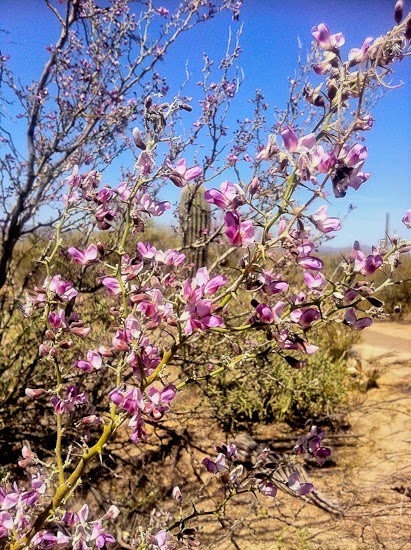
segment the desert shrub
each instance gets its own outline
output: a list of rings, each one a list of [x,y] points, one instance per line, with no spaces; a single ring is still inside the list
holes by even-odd
[[[228,431],[257,422],[269,423],[281,420],[291,425],[303,425],[309,420],[317,422],[323,417],[346,411],[356,389],[353,380],[348,371],[348,357],[353,345],[359,340],[358,335],[343,325],[330,325],[317,340],[325,344],[324,349],[307,358],[306,365],[303,370],[293,369],[280,355],[262,355],[252,363],[236,365],[231,370],[226,370],[218,376],[208,378],[203,390],[210,402],[214,416],[223,427]]]

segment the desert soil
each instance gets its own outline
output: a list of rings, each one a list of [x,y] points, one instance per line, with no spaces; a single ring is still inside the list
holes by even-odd
[[[361,361],[357,360],[357,365],[367,377],[375,371],[378,386],[362,394],[348,418],[350,428],[342,434],[329,437],[333,452],[333,467],[311,470],[309,474],[319,493],[343,509],[344,517],[337,517],[299,499],[280,494],[274,499],[264,498],[258,503],[250,496],[238,499],[227,507],[225,529],[221,529],[216,520],[204,523],[201,528],[202,548],[229,550],[325,549],[330,550],[368,549],[411,550],[411,324],[379,323],[364,331],[362,343],[356,347]],[[189,465],[199,461],[195,441],[190,453],[180,455],[177,467],[181,475],[188,475]],[[209,507],[211,494],[216,496],[218,489],[213,486],[208,473],[200,478],[207,486],[209,498],[204,495],[204,508]],[[219,435],[212,426],[205,426],[200,436],[215,442]],[[228,529],[231,535],[223,536]],[[275,441],[275,433],[269,434]],[[267,436],[267,431],[259,435]]]

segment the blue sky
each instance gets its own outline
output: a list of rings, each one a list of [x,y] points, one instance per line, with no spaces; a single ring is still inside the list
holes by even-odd
[[[294,75],[298,53],[298,37],[301,41],[304,49],[308,50],[311,42],[311,27],[321,22],[326,22],[333,32],[342,32],[346,38],[343,54],[347,54],[351,47],[359,47],[367,36],[377,37],[392,26],[394,0],[245,0],[239,22],[244,24],[241,45],[243,51],[238,63],[244,72],[245,79],[232,114],[233,119],[244,116],[250,107],[247,100],[257,88],[262,90],[270,106],[267,117],[274,122],[274,106],[281,108],[286,104],[288,89],[287,78]],[[349,193],[345,200],[331,200],[330,214],[343,217],[350,202],[356,207],[333,242],[336,247],[350,245],[355,238],[370,245],[383,236],[386,211],[390,213],[392,229],[405,233],[400,220],[405,210],[411,208],[411,157],[409,153],[411,138],[411,60],[407,59],[397,65],[391,83],[403,83],[403,87],[386,93],[374,110],[375,126],[366,136],[369,155],[364,169],[372,173],[370,180],[358,191]],[[12,52],[12,64],[23,81],[36,78],[47,55],[44,47],[53,42],[57,35],[53,18],[40,0],[1,0],[2,17],[0,27],[10,32],[0,36],[3,50]],[[160,68],[168,77],[171,95],[178,92],[187,65],[194,83],[200,77],[203,50],[212,58],[220,59],[225,50],[229,26],[234,31],[240,26],[226,14],[207,24],[198,27],[173,46],[171,54]],[[157,3],[171,9],[178,2],[171,0],[164,0]],[[172,201],[177,199],[176,190],[169,188],[166,192]]]

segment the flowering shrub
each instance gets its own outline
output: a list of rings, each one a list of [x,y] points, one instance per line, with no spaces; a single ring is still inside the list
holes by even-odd
[[[72,509],[73,496],[89,466],[103,456],[110,442],[127,431],[131,445],[141,445],[150,429],[166,416],[179,390],[234,365],[251,363],[258,355],[273,356],[291,368],[303,369],[307,358],[318,352],[313,329],[332,322],[342,322],[354,331],[361,331],[382,313],[382,303],[374,296],[391,282],[390,275],[376,287],[373,276],[384,267],[389,275],[411,243],[397,238],[388,251],[375,248],[367,257],[357,242],[331,278],[324,277],[322,260],[316,255],[317,231],[324,235],[340,230],[340,221],[328,213],[324,202],[330,190],[337,199],[353,193],[371,177],[363,169],[368,152],[359,137],[371,128],[372,120],[363,100],[369,89],[382,84],[392,65],[409,54],[411,15],[378,40],[366,39],[362,47],[351,50],[346,60],[341,49],[345,40],[322,23],[312,29],[318,61],[312,69],[324,79],[319,87],[304,86],[304,98],[316,112],[311,133],[304,133],[292,117],[275,127],[265,144],[256,145],[253,134],[259,119],[241,126],[235,144],[218,171],[218,147],[201,163],[183,158],[184,143],[174,135],[175,119],[192,110],[186,99],[177,98],[168,103],[156,103],[156,95],[162,84],[159,75],[139,105],[140,127],[132,132],[136,163],[117,186],[103,185],[97,168],[99,155],[109,162],[117,155],[116,137],[135,113],[136,102],[122,100],[122,94],[138,81],[137,74],[148,55],[159,61],[174,38],[141,47],[137,61],[119,73],[119,53],[129,53],[127,37],[154,17],[169,17],[168,9],[148,7],[137,24],[123,0],[101,9],[91,0],[73,0],[67,3],[66,20],[52,7],[63,29],[41,79],[23,95],[27,112],[30,158],[24,169],[28,182],[4,232],[0,284],[5,285],[12,252],[31,207],[19,204],[43,184],[50,190],[50,178],[63,177],[62,210],[43,256],[37,282],[29,288],[22,308],[26,324],[31,317],[41,328],[34,366],[40,365],[45,376],[25,377],[27,402],[42,400],[54,424],[55,443],[52,455],[42,458],[25,446],[20,466],[32,474],[30,487],[6,480],[0,490],[0,536],[10,549],[35,548],[103,548],[116,540],[104,522],[117,517],[118,509],[114,505],[99,519],[89,520],[87,503]],[[239,179],[209,190],[205,198],[222,212],[223,222],[210,238],[219,241],[223,251],[212,266],[203,266],[192,276],[183,250],[154,246],[144,236],[144,220],[162,215],[171,205],[158,199],[156,190],[167,180],[179,188],[203,179],[215,169],[214,178],[232,168]],[[205,458],[202,464],[211,475],[221,475],[227,492],[217,511],[232,497],[250,491],[273,499],[281,482],[274,476],[278,465],[266,463],[264,453],[258,458],[265,474],[254,475],[237,464],[235,445],[217,446],[217,457]],[[238,54],[237,44],[221,65],[221,82],[204,85],[207,95],[188,142],[192,145],[201,129],[212,130],[217,143],[227,130],[215,122],[235,95],[236,87],[227,76]],[[214,512],[195,510],[155,531],[133,537],[133,547],[173,548],[199,545],[191,523],[200,515]],[[170,366],[178,364],[190,346],[200,347],[210,337],[215,344],[202,368],[188,378],[171,381]],[[214,13],[207,2],[184,3],[166,26],[167,31],[183,32],[194,16],[205,20]],[[322,443],[325,434],[314,427],[296,442],[295,455],[308,453],[321,465],[331,452]],[[291,492],[303,496],[314,489],[294,472],[283,485]],[[87,292],[105,309],[105,316],[97,322],[84,305]],[[55,75],[57,119],[47,109],[52,105],[46,83]],[[232,251],[239,261],[224,274],[218,265]],[[81,244],[69,242],[73,222],[82,228]],[[253,168],[249,178],[239,178],[242,158]],[[231,9],[236,20],[241,3],[227,1],[218,6]],[[13,83],[5,55],[1,58],[3,74]],[[234,345],[237,333],[245,336],[245,346]],[[67,278],[65,265],[70,262],[75,281]],[[237,300],[242,293],[253,294],[248,303]],[[81,289],[86,272],[93,286]],[[204,74],[210,74],[212,64],[207,59]],[[108,81],[90,75],[109,74]],[[13,149],[8,135],[2,139]],[[403,222],[409,227],[409,211]]]

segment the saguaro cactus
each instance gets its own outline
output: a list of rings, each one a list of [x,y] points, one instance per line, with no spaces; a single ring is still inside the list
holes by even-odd
[[[188,259],[193,265],[193,272],[202,267],[207,265],[208,255],[208,247],[206,241],[210,231],[211,225],[211,211],[210,204],[205,201],[204,197],[205,189],[203,185],[195,184],[188,184],[182,191],[179,208],[180,225],[182,236],[182,244],[186,255]]]

